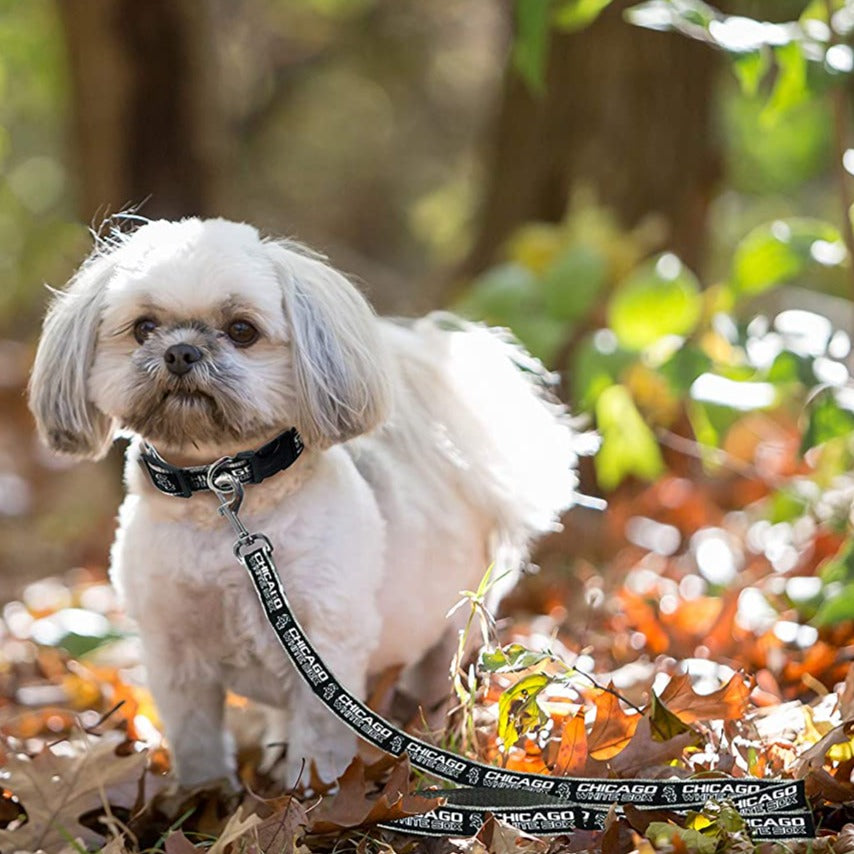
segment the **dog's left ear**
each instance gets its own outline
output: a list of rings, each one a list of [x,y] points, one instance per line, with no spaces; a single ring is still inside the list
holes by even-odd
[[[298,398],[297,428],[308,446],[326,447],[367,432],[385,420],[390,401],[390,388],[388,364],[376,316],[364,298],[345,277],[301,248],[291,248],[284,243],[271,241],[263,244],[275,267],[284,291],[284,310],[292,330],[292,343]]]

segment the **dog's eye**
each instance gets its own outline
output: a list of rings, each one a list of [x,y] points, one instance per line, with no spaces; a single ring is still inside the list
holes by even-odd
[[[258,330],[250,323],[244,320],[235,320],[229,324],[225,331],[234,344],[243,347],[247,347],[255,343],[259,336]]]
[[[134,336],[137,342],[141,344],[154,332],[158,325],[156,321],[150,318],[141,318],[134,324],[133,331]]]

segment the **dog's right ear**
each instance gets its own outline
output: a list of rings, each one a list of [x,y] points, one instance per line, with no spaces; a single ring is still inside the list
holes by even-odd
[[[114,427],[112,419],[96,408],[89,398],[87,384],[96,346],[105,289],[116,264],[110,255],[96,255],[89,258],[73,277],[65,291],[57,293],[46,315],[29,384],[29,404],[42,439],[52,450],[81,458],[98,459],[105,455],[112,441]]]

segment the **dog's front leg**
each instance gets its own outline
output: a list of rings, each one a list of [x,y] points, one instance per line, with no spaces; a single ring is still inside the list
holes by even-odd
[[[146,644],[145,653],[149,685],[160,715],[173,759],[175,775],[182,786],[189,786],[208,781],[225,779],[233,789],[237,786],[233,742],[224,725],[224,710],[225,690],[216,673],[205,670],[194,673],[181,672],[176,665],[176,659],[180,660],[182,653],[175,649],[169,650]]]
[[[283,768],[283,782],[288,788],[298,784],[310,785],[312,762],[320,779],[325,782],[332,782],[341,775],[357,753],[357,739],[354,733],[331,713],[301,679],[295,680],[289,692],[287,707],[287,752]],[[306,630],[316,650],[331,672],[328,676],[338,680],[351,694],[360,699],[365,697],[368,660],[368,641],[359,635],[360,626],[351,626],[352,635],[346,637],[329,631],[329,623],[336,620],[327,613],[325,625],[318,631],[312,632],[310,625]]]

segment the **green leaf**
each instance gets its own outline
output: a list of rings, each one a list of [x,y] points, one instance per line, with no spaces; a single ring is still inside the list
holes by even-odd
[[[613,0],[562,0],[556,9],[554,15],[554,23],[557,28],[565,32],[573,32],[583,29],[593,22],[604,9],[610,4]]]
[[[835,555],[825,561],[820,568],[820,575],[824,584],[839,582],[850,584],[854,583],[854,541],[849,537],[843,543]]]
[[[584,339],[577,348],[570,376],[572,384],[573,396],[579,407],[587,411],[593,410],[600,394],[608,387],[618,381],[623,371],[636,360],[636,355],[618,347],[613,350],[603,350],[598,347],[596,336],[592,335]]]
[[[492,268],[474,282],[466,295],[456,307],[460,312],[469,316],[484,320],[493,325],[512,326],[517,319],[541,313],[542,307],[536,278],[532,272],[523,266],[513,263],[509,263]]]
[[[553,318],[568,322],[575,321],[585,316],[595,302],[606,281],[608,269],[608,263],[604,256],[594,248],[584,245],[576,245],[561,253],[545,271],[541,280],[541,293],[546,309]]]
[[[773,524],[785,522],[792,522],[804,516],[809,506],[809,501],[792,488],[783,487],[772,494],[769,498],[766,513],[767,520]]]
[[[663,742],[683,733],[693,731],[691,727],[683,721],[664,704],[653,691],[649,714],[651,725],[650,732],[653,740]]]
[[[659,367],[658,371],[668,382],[675,392],[686,395],[694,381],[701,375],[711,370],[712,366],[712,359],[702,350],[689,344],[677,349],[671,357]]]
[[[668,253],[639,268],[622,284],[611,299],[608,309],[609,325],[622,345],[629,349],[640,350],[667,335],[686,335],[696,327],[702,313],[702,302],[699,283],[694,275],[673,255]]]
[[[553,656],[544,652],[538,652],[530,650],[520,644],[513,644],[491,651],[485,651],[481,653],[479,666],[488,672],[496,673],[501,672],[511,672],[528,669],[546,661],[551,661]]]
[[[757,93],[761,83],[771,66],[771,56],[767,48],[761,48],[750,52],[739,54],[733,57],[732,64],[733,71],[739,83],[742,93],[747,97],[754,97]]]
[[[515,12],[516,22],[516,36],[512,53],[513,64],[533,93],[542,94],[545,87],[545,72],[548,53],[551,10],[551,0],[516,0]]]
[[[547,674],[535,673],[524,678],[503,692],[499,699],[498,708],[498,735],[506,749],[513,746],[522,734],[529,732],[545,723],[546,716],[537,703],[537,698],[540,693],[551,681]]]
[[[797,41],[793,41],[773,48],[777,64],[777,78],[770,98],[762,112],[760,119],[764,124],[774,124],[788,111],[809,99],[809,88],[807,78],[807,63],[801,44]]]
[[[830,626],[845,621],[854,619],[854,583],[849,583],[842,588],[840,592],[822,604],[812,622],[818,626]]]
[[[648,0],[626,10],[623,15],[629,23],[644,28],[660,31],[674,30],[695,39],[705,42],[711,41],[707,30],[711,22],[720,19],[720,12],[700,0],[681,0],[678,4],[662,0]]]
[[[847,395],[835,389],[825,388],[813,396],[807,407],[807,425],[801,441],[801,453],[836,438],[854,435],[854,412],[848,404]]]
[[[660,849],[689,851],[693,854],[714,854],[718,846],[718,840],[713,836],[708,836],[693,828],[682,828],[669,822],[653,821],[648,825],[644,835],[650,840],[656,850]],[[681,844],[678,848],[673,843],[677,837]]]
[[[846,258],[840,233],[834,226],[821,220],[805,218],[791,218],[762,225],[749,232],[737,246],[733,259],[732,279],[735,290],[742,295],[751,296],[791,280],[816,263],[830,264],[834,261],[840,265]]]
[[[768,370],[766,379],[776,385],[791,383],[799,383],[808,388],[814,387],[818,382],[813,370],[813,359],[793,352],[789,350],[784,350],[777,355]]]
[[[664,466],[659,447],[654,435],[637,409],[627,387],[620,385],[613,385],[602,391],[596,403],[597,426],[602,438],[601,447],[594,461],[599,485],[606,490],[613,490],[627,477],[634,475],[643,479],[653,480],[663,471]]]

